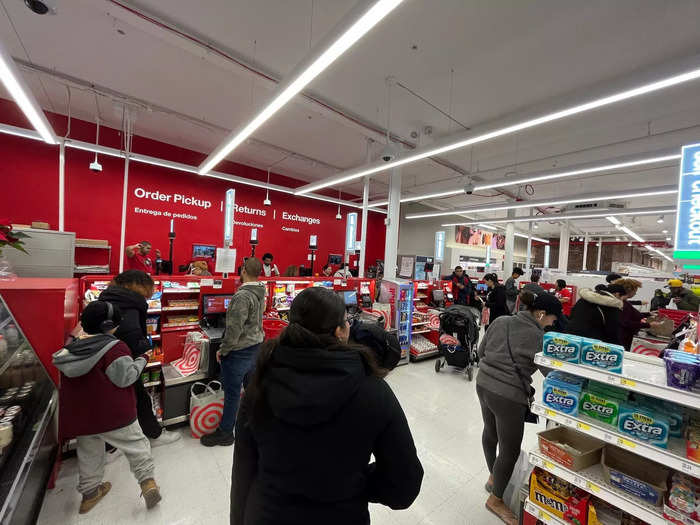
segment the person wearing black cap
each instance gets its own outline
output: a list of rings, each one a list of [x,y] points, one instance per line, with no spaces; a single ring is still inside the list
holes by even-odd
[[[480,403],[484,425],[482,440],[483,449],[490,475],[486,488],[490,495],[486,503],[487,509],[497,515],[501,520],[510,525],[515,525],[519,522],[503,501],[503,494],[519,456],[524,430],[525,419],[533,398],[532,376],[537,369],[534,360],[535,353],[541,351],[545,327],[552,325],[562,311],[561,303],[554,295],[546,293],[537,295],[523,290],[519,297],[525,308],[513,316],[502,316],[494,321],[481,342],[478,351],[481,360],[476,382],[476,388]]]
[[[625,294],[625,289],[620,285],[612,284],[602,289],[593,290],[586,288],[579,289],[578,299],[571,311],[571,315],[566,329],[567,333],[593,339],[597,339],[612,344],[620,344],[619,330],[620,326],[620,317],[624,302],[619,298]]]
[[[59,394],[61,429],[64,438],[76,438],[79,473],[78,491],[83,495],[79,513],[86,514],[111,490],[111,484],[103,481],[105,461],[105,443],[112,445],[126,456],[132,471],[140,485],[148,509],[154,506],[162,499],[154,478],[154,465],[149,442],[138,423],[134,389],[130,386],[138,381],[147,361],[142,357],[132,358],[129,347],[113,335],[122,319],[119,307],[103,301],[94,301],[86,306],[81,316],[83,334],[53,355],[53,363],[61,373]]]

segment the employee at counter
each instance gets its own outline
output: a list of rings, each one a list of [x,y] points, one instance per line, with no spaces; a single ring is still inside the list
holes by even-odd
[[[263,266],[263,274],[265,277],[280,276],[279,270],[277,266],[273,261],[273,255],[270,253],[265,253],[262,258]]]

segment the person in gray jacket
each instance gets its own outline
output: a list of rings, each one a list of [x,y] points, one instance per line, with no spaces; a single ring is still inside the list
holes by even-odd
[[[262,271],[262,264],[259,259],[250,257],[246,260],[241,271],[241,285],[230,301],[226,316],[226,327],[217,357],[221,367],[221,376],[225,396],[223,414],[218,428],[214,433],[203,436],[200,441],[202,445],[209,447],[220,445],[229,447],[234,441],[234,429],[240,397],[241,386],[245,375],[250,371],[256,358],[259,346],[264,340],[262,321],[265,308],[265,284],[257,281]]]
[[[534,355],[541,350],[545,326],[552,325],[562,311],[561,303],[554,295],[545,293],[536,296],[528,291],[521,291],[520,298],[527,308],[512,316],[502,316],[494,321],[482,340],[478,350],[481,361],[476,383],[476,388],[480,403],[484,425],[482,436],[482,444],[490,476],[485,488],[490,494],[485,507],[495,514],[504,522],[510,525],[518,524],[518,520],[503,502],[503,495],[519,456],[524,429],[525,418],[534,393],[532,386],[532,376],[537,368],[534,362]]]
[[[518,267],[514,267],[512,273],[511,277],[506,280],[505,284],[506,302],[509,313],[513,313],[514,311],[519,292],[517,284],[517,280],[523,275],[523,270]]]

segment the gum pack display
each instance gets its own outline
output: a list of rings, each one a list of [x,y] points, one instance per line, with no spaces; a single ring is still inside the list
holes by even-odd
[[[584,339],[583,340],[580,356],[580,364],[594,367],[612,373],[622,373],[622,366],[624,354],[624,347],[617,345],[609,344],[596,340]]]
[[[620,409],[618,424],[619,431],[643,442],[663,448],[667,447],[670,430],[670,424],[668,418],[654,411],[629,404],[624,404]]]
[[[549,374],[545,380],[543,394],[543,403],[554,410],[570,415],[574,416],[578,414],[579,401],[583,384],[583,379],[556,371]]]
[[[552,358],[564,361],[578,362],[581,348],[582,341],[580,337],[571,335],[554,332],[546,332],[543,338],[543,355]]]

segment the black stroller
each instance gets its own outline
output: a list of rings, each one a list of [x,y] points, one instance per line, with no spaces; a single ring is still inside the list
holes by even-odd
[[[440,334],[438,348],[441,356],[436,361],[434,371],[438,372],[446,365],[464,370],[465,376],[470,382],[473,378],[473,372],[479,361],[477,350],[480,328],[481,313],[476,307],[453,305],[440,314]]]

